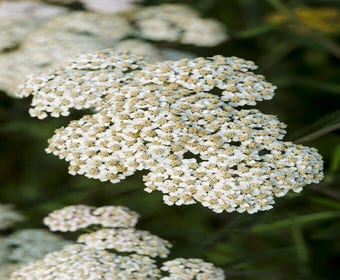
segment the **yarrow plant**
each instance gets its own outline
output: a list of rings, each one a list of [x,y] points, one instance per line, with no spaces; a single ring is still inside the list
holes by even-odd
[[[146,231],[138,230],[134,228],[139,215],[125,207],[117,206],[105,206],[98,208],[82,205],[73,205],[53,212],[44,219],[44,223],[54,231],[75,231],[86,228],[90,230],[95,226],[96,230],[79,236],[76,244],[68,245],[61,250],[48,254],[42,259],[22,267],[11,275],[11,280],[23,279],[42,280],[40,279],[51,280],[62,279],[69,280],[90,279],[94,280],[105,279],[159,279],[163,280],[182,279],[214,279],[221,280],[225,279],[223,270],[200,259],[186,259],[180,258],[164,262],[159,269],[155,257],[167,258],[171,244],[167,241]]]
[[[59,11],[58,6],[48,5],[54,7],[59,12],[43,19],[33,17],[28,18],[20,13],[16,16],[0,18],[0,65],[0,90],[4,91],[11,96],[23,77],[27,74],[44,70],[57,65],[66,58],[77,53],[84,53],[107,48],[112,48],[118,50],[127,50],[132,49],[136,52],[151,57],[155,60],[163,58],[162,48],[157,48],[155,41],[166,41],[178,44],[190,44],[202,47],[211,47],[219,44],[228,39],[224,26],[216,20],[203,18],[196,12],[187,6],[178,4],[168,4],[155,7],[141,8],[127,12],[113,13],[107,9],[105,14],[97,12],[83,11],[69,11],[65,8]],[[101,1],[85,1],[95,5]],[[149,41],[153,41],[152,45]]]
[[[31,115],[43,119],[49,115],[56,117],[69,115],[71,109],[92,109],[95,113],[71,122],[68,126],[58,129],[49,141],[48,153],[52,153],[69,162],[69,172],[73,175],[77,174],[100,180],[116,183],[139,170],[149,170],[148,174],[143,177],[146,186],[145,191],[150,192],[157,190],[163,193],[164,202],[169,205],[182,205],[200,203],[216,212],[233,211],[253,213],[270,209],[274,203],[274,197],[284,196],[288,191],[301,192],[303,185],[319,182],[322,178],[322,159],[315,149],[283,141],[286,126],[274,116],[265,114],[256,109],[247,109],[243,106],[254,106],[259,101],[272,99],[276,87],[267,82],[264,77],[253,73],[256,68],[253,62],[234,57],[213,57],[149,63],[140,56],[130,53],[120,53],[106,50],[99,52],[79,55],[67,61],[63,66],[45,73],[28,75],[25,83],[18,87],[17,97],[33,96]]]

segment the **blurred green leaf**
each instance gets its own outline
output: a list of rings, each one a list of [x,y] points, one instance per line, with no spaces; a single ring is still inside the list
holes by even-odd
[[[232,36],[238,38],[242,39],[249,38],[261,35],[271,31],[275,29],[279,25],[275,24],[266,24],[255,27],[247,29],[239,32],[235,32]]]
[[[333,174],[335,174],[339,172],[340,170],[340,144],[334,148],[334,151],[331,158],[330,165],[328,169],[328,173]]]
[[[333,199],[328,198],[319,196],[314,196],[316,197],[311,197],[309,200],[312,202],[310,203],[316,204],[329,208],[333,209],[340,210],[340,203],[336,201]]]
[[[294,242],[297,255],[298,259],[300,263],[307,263],[309,260],[309,256],[305,240],[304,239],[302,229],[300,225],[296,223],[293,223],[291,226],[291,232]],[[294,218],[293,221],[295,221]]]
[[[304,131],[297,136],[293,137],[293,142],[297,143],[301,143],[309,141],[320,137],[335,130],[340,129],[340,110],[339,110],[330,114],[319,120],[310,126]]]
[[[256,232],[263,232],[281,229],[283,228],[290,227],[293,225],[302,225],[313,222],[321,220],[334,218],[340,216],[340,211],[330,211],[328,212],[323,212],[310,214],[302,216],[292,217],[276,222],[267,224],[263,224],[255,225],[251,230],[251,231]]]

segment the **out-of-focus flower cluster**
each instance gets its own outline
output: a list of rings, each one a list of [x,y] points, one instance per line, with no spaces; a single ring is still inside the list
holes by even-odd
[[[155,8],[150,7],[137,9],[119,13],[102,13],[86,11],[72,11],[64,7],[33,2],[28,2],[24,8],[20,8],[19,2],[14,2],[12,9],[11,3],[6,1],[0,9],[3,13],[9,15],[0,18],[0,89],[12,96],[16,87],[24,76],[30,73],[37,72],[58,64],[71,55],[109,48],[120,50],[132,49],[137,53],[148,56],[154,60],[162,60],[163,53],[147,40],[157,41],[161,40],[203,46],[212,46],[220,43],[227,39],[225,28],[217,21],[210,19],[203,19],[194,11],[185,5],[175,4],[160,5]],[[34,13],[29,17],[26,10],[41,11],[42,14]],[[157,26],[149,25],[149,21],[157,21]],[[88,1],[94,5],[100,5],[99,1]],[[14,16],[17,8],[18,14]],[[53,13],[49,9],[55,9]]]
[[[340,10],[333,7],[297,7],[292,10],[294,16],[304,24],[310,28],[317,30],[320,32],[331,35],[335,35],[340,34]],[[270,23],[283,23],[289,21],[289,19],[286,15],[279,13],[274,13],[266,16],[266,21]],[[304,31],[296,25],[291,25],[294,29],[300,32]]]
[[[40,25],[49,19],[63,13],[67,12],[66,8],[48,5],[34,1],[2,1],[0,4],[0,53],[5,51],[6,52],[17,49],[22,41],[26,38],[28,34],[32,32]]]
[[[0,202],[0,231],[3,230],[5,230],[9,228],[14,224],[23,220],[24,218],[19,212],[15,210],[13,205],[7,204],[1,204]]]
[[[90,233],[80,235],[76,244],[68,245],[59,251],[48,254],[42,259],[22,267],[11,275],[11,280],[39,280],[58,279],[69,280],[90,279],[94,280],[111,279],[165,279],[207,279],[211,276],[218,280],[224,280],[223,270],[201,260],[197,259],[176,259],[165,262],[159,269],[154,258],[158,257],[165,258],[169,253],[170,243],[146,231],[138,230],[134,228],[138,218],[138,214],[124,207],[116,206],[106,206],[98,208],[82,205],[74,205],[53,212],[45,218],[44,222],[51,230],[72,231],[88,227],[101,225],[105,227]]]
[[[138,7],[137,4],[140,0],[89,0],[45,0],[46,2],[60,4],[65,4],[67,5],[80,3],[84,5],[87,10],[95,11],[99,12],[108,13],[114,13],[118,12],[125,11]]]
[[[213,46],[223,42],[226,38],[225,32],[222,32],[221,26],[216,20],[199,18],[198,13],[190,8],[182,5],[167,4],[165,5],[148,7],[137,12],[135,18],[136,24],[142,37],[147,39],[159,41],[160,40],[179,42],[186,44],[192,44],[200,46]]]
[[[151,171],[144,178],[147,193],[159,189],[164,195],[164,202],[169,205],[192,204],[198,202],[216,212],[233,211],[253,213],[270,209],[274,203],[274,197],[284,196],[290,189],[299,193],[304,185],[319,182],[322,178],[322,159],[315,149],[283,141],[285,125],[272,115],[266,115],[255,109],[244,109],[244,105],[253,106],[259,101],[272,98],[275,87],[266,81],[264,77],[251,72],[256,68],[253,62],[234,57],[225,58],[221,56],[154,63],[147,63],[139,56],[127,53],[117,53],[108,50],[91,54],[81,55],[66,62],[64,66],[40,75],[30,75],[20,89],[18,96],[34,95],[30,115],[45,119],[49,114],[55,117],[69,114],[71,108],[91,108],[98,112],[70,123],[67,127],[56,130],[55,134],[49,141],[48,152],[68,161],[70,174],[78,174],[103,181],[118,182],[137,171],[145,169]]]
[[[63,240],[59,237],[45,230],[39,229],[25,229],[21,230],[18,230],[7,236],[0,237],[0,279],[9,279],[10,274],[22,266],[43,257],[48,253],[61,249],[70,242]]]

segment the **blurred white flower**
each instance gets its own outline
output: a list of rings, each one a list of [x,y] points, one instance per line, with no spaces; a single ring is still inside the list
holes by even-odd
[[[24,218],[22,214],[21,214],[16,210],[15,210],[13,205],[7,204],[1,204],[0,202],[0,231],[3,230],[10,228],[12,225],[23,220]]]
[[[153,6],[137,10],[135,17],[135,21],[139,32],[139,36],[146,39],[160,41],[180,42],[186,44],[191,44],[201,46],[214,46],[219,44],[228,39],[225,27],[217,21],[212,19],[202,19],[197,12],[188,6],[180,4],[163,4],[165,5]]]

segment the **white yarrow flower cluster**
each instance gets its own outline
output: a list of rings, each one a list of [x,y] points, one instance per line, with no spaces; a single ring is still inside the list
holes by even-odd
[[[7,204],[1,204],[0,202],[0,230],[5,230],[9,228],[14,224],[23,220],[24,218],[19,212],[15,210],[13,205]]]
[[[163,263],[161,270],[168,272],[169,276],[161,278],[163,280],[195,280],[193,279],[202,280],[207,280],[212,279],[219,280],[223,280],[225,279],[223,270],[214,266],[213,264],[202,261],[204,260],[189,258],[191,259],[178,258],[173,260],[169,261]]]
[[[108,48],[113,48],[117,50],[132,50],[136,53],[148,56],[155,60],[163,58],[161,49],[149,43],[150,35],[156,36],[155,32],[164,32],[161,30],[155,31],[153,26],[144,26],[142,30],[136,22],[142,22],[146,19],[143,10],[147,15],[150,8],[142,8],[127,12],[111,13],[109,8],[105,8],[107,13],[84,11],[73,11],[57,6],[45,5],[55,7],[56,12],[41,19],[36,16],[27,17],[26,13],[20,13],[16,16],[0,18],[0,66],[0,89],[13,96],[15,89],[26,74],[42,71],[58,64],[69,56],[79,53],[88,52]],[[224,29],[221,24],[212,19],[203,19],[194,11],[185,5],[159,5],[156,9],[168,14],[172,11],[182,11],[179,16],[186,18],[184,14],[188,12],[189,20],[176,22],[176,28],[186,30],[183,38],[177,34],[178,40],[162,34],[158,40],[176,41],[183,44],[195,44],[201,46],[210,46],[218,44],[227,38]],[[94,5],[101,5],[100,1],[87,1]],[[171,34],[169,28],[164,33]],[[202,39],[202,31],[206,34]],[[36,11],[35,5],[31,11]],[[28,4],[27,11],[31,10]],[[120,1],[121,6],[125,1]],[[153,37],[153,41],[158,39]]]
[[[139,215],[135,212],[132,211],[127,208],[120,206],[105,206],[97,208],[85,205],[71,205],[54,211],[44,218],[44,224],[48,226],[51,231],[60,231],[64,232],[69,231],[76,231],[80,229],[86,228],[92,225],[99,225],[104,227],[121,228],[125,228],[134,227],[138,221]]]
[[[187,6],[180,4],[166,4],[162,5],[149,7],[137,11],[135,18],[135,22],[139,30],[140,36],[150,40],[161,41],[180,42],[186,44],[191,44],[199,46],[213,46],[221,43],[227,39],[226,31],[222,24],[212,19],[204,19],[200,17],[196,11]]]
[[[104,181],[118,182],[137,171],[145,169],[151,171],[144,178],[147,193],[159,189],[164,195],[164,202],[169,205],[184,205],[198,202],[216,212],[233,211],[253,213],[271,209],[275,197],[284,196],[290,189],[299,193],[304,185],[319,182],[322,178],[322,159],[315,149],[283,141],[286,126],[274,116],[264,114],[258,110],[241,108],[273,97],[275,88],[262,77],[251,72],[256,68],[253,62],[234,57],[225,58],[221,56],[154,63],[146,63],[132,54],[124,53],[120,54],[106,50],[94,54],[80,55],[49,74],[31,75],[20,88],[22,96],[33,95],[31,115],[45,118],[49,113],[53,116],[67,115],[71,108],[91,108],[98,112],[70,123],[67,127],[59,129],[49,141],[48,152],[68,161],[70,174],[77,174]],[[84,81],[88,82],[85,90],[80,90]]]
[[[106,249],[112,249],[116,250],[120,252],[134,252],[138,254],[145,255],[152,257],[166,257],[169,253],[170,243],[162,239],[157,236],[153,235],[146,231],[137,230],[133,228],[123,229],[111,229],[106,228],[89,234],[83,234],[78,238],[77,242],[86,244],[87,246],[103,250]]]
[[[61,280],[106,280],[135,279],[155,279],[159,275],[159,271],[156,266],[154,260],[146,256],[135,255],[127,256],[122,256],[102,250],[98,250],[78,244],[65,246],[61,251],[54,252],[47,255],[41,260],[27,265],[14,272],[11,276],[10,280]]]
[[[76,205],[62,208],[51,213],[44,221],[52,230],[72,231],[93,225],[104,227],[91,233],[80,235],[76,244],[68,245],[59,251],[47,254],[44,258],[20,268],[11,275],[11,280],[57,280],[61,279],[70,280],[134,279],[148,280],[157,279],[176,279],[162,276],[165,274],[173,277],[180,274],[181,279],[193,279],[197,275],[198,279],[209,279],[201,276],[216,276],[216,279],[224,279],[223,271],[210,264],[197,259],[181,259],[165,262],[162,267],[158,268],[155,257],[164,258],[168,256],[171,244],[167,241],[146,231],[138,230],[134,228],[139,215],[125,207],[119,206],[105,206],[97,208],[84,205]],[[171,262],[180,263],[180,270],[174,271]],[[201,269],[197,269],[197,265],[201,265]],[[90,222],[84,223],[85,219]]]

